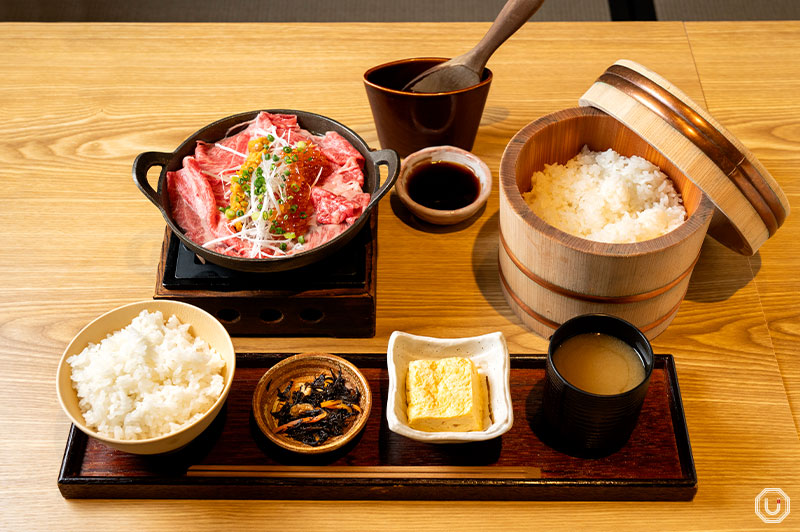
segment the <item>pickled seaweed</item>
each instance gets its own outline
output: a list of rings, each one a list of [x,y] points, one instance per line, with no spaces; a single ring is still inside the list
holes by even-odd
[[[340,368],[337,376],[331,369],[330,374],[320,374],[311,382],[305,382],[295,386],[291,380],[284,389],[277,394],[277,400],[270,413],[278,424],[275,433],[284,433],[289,437],[304,444],[314,447],[321,445],[333,437],[342,435],[350,423],[350,419],[361,414],[361,409],[358,405],[361,393],[356,389],[349,388]]]

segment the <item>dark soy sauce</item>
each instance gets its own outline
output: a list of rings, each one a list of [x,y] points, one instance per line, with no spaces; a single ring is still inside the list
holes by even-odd
[[[438,210],[453,210],[465,207],[476,200],[480,191],[480,182],[470,169],[460,164],[448,161],[430,161],[414,168],[408,178],[407,185],[408,193],[412,200],[425,207]]]

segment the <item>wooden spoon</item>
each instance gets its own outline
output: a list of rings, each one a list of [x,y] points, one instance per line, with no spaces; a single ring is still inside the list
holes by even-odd
[[[495,50],[522,26],[541,6],[544,0],[508,0],[488,31],[477,45],[470,51],[429,69],[416,77],[404,86],[403,90],[408,91],[429,93],[459,90],[475,85],[479,82],[484,68],[488,60]]]

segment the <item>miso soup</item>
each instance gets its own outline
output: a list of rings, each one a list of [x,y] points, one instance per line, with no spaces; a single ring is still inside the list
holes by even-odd
[[[634,348],[625,342],[615,337],[600,333],[585,333],[568,338],[557,348],[552,357],[554,366],[564,379],[575,387],[587,392],[602,395],[612,395],[626,392],[640,384],[645,379],[645,369],[643,361]]]

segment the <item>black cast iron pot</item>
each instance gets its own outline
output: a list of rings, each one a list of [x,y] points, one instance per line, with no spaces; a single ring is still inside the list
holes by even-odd
[[[243,130],[246,123],[254,119],[262,111],[253,111],[227,117],[206,126],[187,138],[173,153],[147,152],[138,155],[133,164],[133,179],[145,196],[159,209],[170,228],[190,250],[206,260],[223,267],[239,271],[262,272],[287,270],[301,267],[322,259],[340,248],[352,239],[367,221],[372,210],[395,183],[399,172],[399,158],[395,150],[387,149],[372,151],[360,136],[343,124],[321,115],[297,110],[278,109],[266,111],[272,114],[291,114],[297,116],[299,126],[318,136],[330,130],[339,133],[365,157],[365,178],[364,191],[371,194],[370,202],[356,221],[339,235],[322,245],[306,251],[284,257],[266,258],[246,258],[223,255],[205,248],[188,238],[172,217],[166,185],[166,172],[180,170],[183,158],[194,153],[197,141],[212,143]],[[148,170],[154,166],[162,166],[156,191],[147,180]],[[381,185],[379,165],[385,165],[389,168],[386,180]]]

